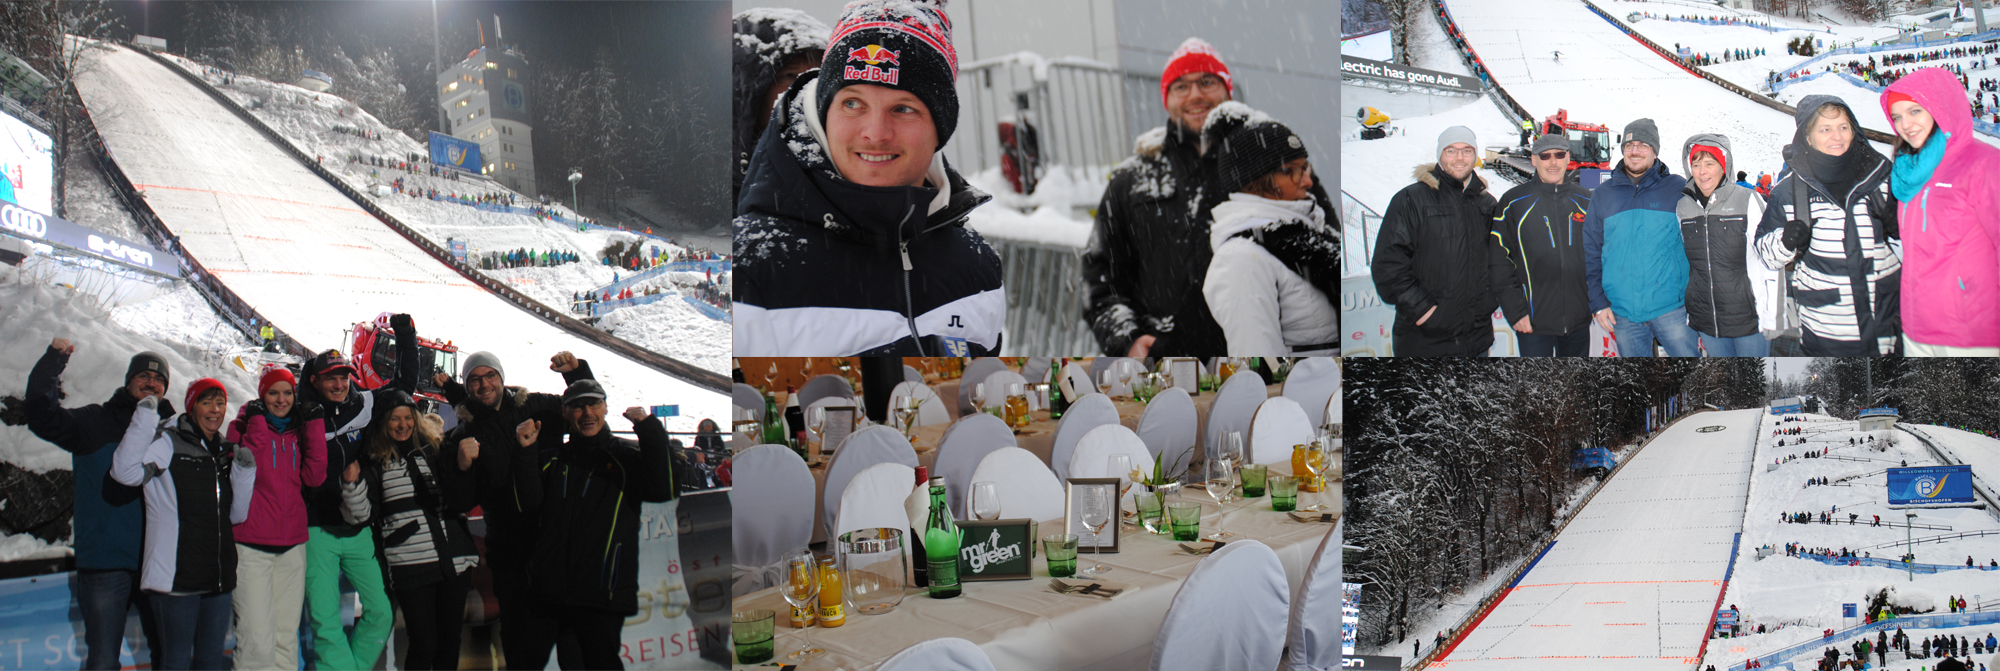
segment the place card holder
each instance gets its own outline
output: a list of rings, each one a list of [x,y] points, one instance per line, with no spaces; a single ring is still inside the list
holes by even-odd
[[[853,433],[857,408],[851,405],[845,406],[823,406],[825,415],[824,434],[821,441],[820,454],[822,459],[830,459],[838,447]]]
[[[1084,550],[1095,547],[1099,553],[1119,553],[1119,529],[1121,525],[1120,515],[1116,509],[1121,478],[1109,478],[1068,478],[1066,484],[1065,513],[1065,525],[1064,532],[1078,536],[1079,557],[1085,554]],[[1087,526],[1082,523],[1082,513],[1079,497],[1083,489],[1099,486],[1107,490],[1106,498],[1114,503],[1114,509],[1111,513],[1111,520],[1098,535],[1093,536]]]
[[[1173,357],[1166,360],[1167,371],[1172,379],[1172,386],[1183,390],[1192,395],[1199,394],[1199,377],[1203,371],[1202,363],[1197,359],[1192,357]]]

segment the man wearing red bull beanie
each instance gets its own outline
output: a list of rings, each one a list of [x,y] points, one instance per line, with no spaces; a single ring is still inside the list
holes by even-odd
[[[1203,297],[1203,277],[1213,255],[1210,239],[1213,206],[1227,200],[1230,189],[1221,188],[1215,153],[1208,152],[1200,136],[1209,112],[1232,97],[1235,81],[1215,48],[1199,38],[1190,37],[1170,56],[1161,76],[1161,97],[1170,122],[1137,137],[1135,155],[1113,172],[1098,208],[1088,248],[1082,258],[1083,279],[1089,293],[1082,315],[1107,356],[1213,355],[1227,350],[1226,339]],[[1334,211],[1323,185],[1316,182],[1310,192],[1323,211]]]
[[[943,0],[862,0],[848,4],[830,39],[820,69],[800,75],[778,103],[773,121],[758,142],[738,203],[734,231],[738,256],[734,351],[747,355],[920,355],[977,356],[998,353],[1006,306],[999,257],[979,235],[963,226],[968,214],[991,197],[972,187],[938,154],[957,126],[956,59]]]

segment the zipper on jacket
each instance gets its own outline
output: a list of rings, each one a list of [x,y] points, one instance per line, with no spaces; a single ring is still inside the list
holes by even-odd
[[[914,305],[910,285],[910,273],[914,268],[909,256],[907,241],[901,239],[901,230],[908,220],[909,215],[914,211],[915,204],[906,205],[906,212],[899,224],[897,229],[898,241],[902,264],[902,281],[906,307],[905,315],[909,330],[917,348],[919,356],[927,356],[923,349],[923,342],[914,318]]]
[[[216,591],[222,591],[224,564],[222,555],[225,548],[222,534],[223,530],[229,529],[225,511],[222,504],[221,489],[225,475],[225,465],[219,464],[215,468],[216,479],[215,490],[217,525],[216,537],[218,550],[215,556],[217,572],[215,577]]]

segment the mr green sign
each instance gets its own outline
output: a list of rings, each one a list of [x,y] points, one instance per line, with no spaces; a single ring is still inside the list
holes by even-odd
[[[958,523],[962,533],[959,560],[959,576],[962,581],[1016,580],[1030,578],[1035,548],[1033,531],[1034,521],[1026,519],[987,521],[970,520]]]

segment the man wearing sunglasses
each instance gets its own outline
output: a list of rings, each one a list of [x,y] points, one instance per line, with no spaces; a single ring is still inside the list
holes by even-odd
[[[1503,311],[1517,335],[1521,356],[1586,356],[1590,321],[1581,232],[1581,223],[1590,206],[1590,192],[1569,179],[1569,139],[1557,132],[1538,137],[1531,149],[1536,179],[1509,189],[1499,200],[1500,209],[1492,219],[1492,234],[1511,263],[1494,277]]]

